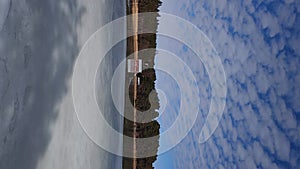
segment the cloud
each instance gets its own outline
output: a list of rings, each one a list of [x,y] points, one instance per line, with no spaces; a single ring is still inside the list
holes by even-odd
[[[203,123],[204,113],[198,117],[197,122],[189,135],[173,150],[176,168],[225,168],[299,168],[300,155],[295,152],[299,152],[300,142],[299,112],[300,106],[299,102],[300,94],[300,75],[299,71],[300,63],[299,41],[300,31],[300,3],[296,1],[252,1],[248,0],[240,1],[224,1],[220,0],[208,1],[201,1],[191,0],[186,2],[177,2],[177,7],[172,5],[172,10],[162,6],[163,12],[169,12],[189,20],[205,32],[215,46],[222,60],[227,76],[228,97],[224,115],[218,128],[212,138],[204,144],[197,144],[197,139]],[[209,104],[210,91],[207,76],[203,73],[197,73],[204,67],[191,56],[181,55],[194,72],[202,78],[197,79],[202,92],[199,99],[204,102],[202,110],[207,111],[205,105]],[[177,48],[170,48],[170,50],[179,50],[183,53],[188,51]]]

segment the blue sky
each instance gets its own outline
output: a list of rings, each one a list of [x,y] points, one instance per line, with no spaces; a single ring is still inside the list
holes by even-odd
[[[210,0],[200,1],[195,0],[179,1],[162,1],[161,11],[180,16],[190,21],[203,31],[212,42],[221,58],[226,74],[228,92],[226,108],[220,124],[212,138],[204,144],[198,144],[197,139],[203,124],[209,104],[210,90],[209,79],[201,61],[195,59],[192,53],[183,44],[162,38],[158,38],[158,47],[171,51],[179,55],[190,67],[197,78],[201,101],[199,105],[201,109],[201,114],[197,119],[196,124],[186,138],[173,149],[159,158],[155,165],[159,168],[291,168],[299,168],[300,164],[300,125],[300,105],[298,101],[300,97],[300,75],[299,71],[300,63],[300,1],[269,1],[251,0],[237,1]],[[176,114],[171,114],[169,120],[159,119],[164,131],[171,124]],[[179,104],[175,98],[174,102],[169,101],[170,107]],[[167,90],[166,93],[171,93],[175,90]],[[167,107],[166,113],[170,112]],[[173,160],[172,166],[170,160]]]

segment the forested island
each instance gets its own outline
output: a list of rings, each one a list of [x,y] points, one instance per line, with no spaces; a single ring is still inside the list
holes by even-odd
[[[139,54],[139,59],[146,60],[148,65],[150,65],[149,68],[144,68],[143,71],[136,74],[126,73],[126,89],[125,97],[130,97],[125,99],[125,117],[132,116],[134,101],[135,103],[135,109],[143,113],[147,113],[144,117],[143,121],[147,121],[147,123],[139,123],[135,122],[137,130],[135,136],[133,134],[134,122],[124,117],[124,125],[123,132],[125,136],[140,138],[144,138],[156,136],[160,136],[159,135],[160,124],[154,119],[158,117],[159,102],[157,93],[155,89],[155,84],[156,76],[154,68],[153,70],[155,55],[155,49],[146,56],[140,56]],[[139,21],[139,29],[143,29],[143,27],[147,27],[147,24],[140,24],[143,23],[149,23],[154,24],[157,31],[158,22],[157,17],[159,18],[158,10],[159,6],[161,5],[161,1],[157,0],[138,0],[138,13],[147,12],[156,12],[158,16],[152,20],[147,22]],[[136,160],[136,169],[149,169],[154,168],[153,165],[157,158],[157,155],[145,158],[139,158],[135,159],[131,158],[123,157],[123,169],[133,169],[133,160]],[[141,50],[151,48],[156,48],[156,34],[150,33],[152,34],[142,34],[138,35],[138,49]],[[128,57],[134,52],[133,45],[133,37],[127,37],[127,59],[131,59]],[[134,88],[134,81],[132,80],[132,76],[137,76],[139,79],[139,83],[137,86],[137,90],[136,101],[133,96]],[[158,152],[159,143],[158,139],[150,145],[143,145],[143,147],[136,147],[140,151],[149,146],[154,147]],[[131,1],[129,1],[127,5],[127,13],[128,15],[132,14]],[[128,143],[123,143],[124,145],[128,145]]]

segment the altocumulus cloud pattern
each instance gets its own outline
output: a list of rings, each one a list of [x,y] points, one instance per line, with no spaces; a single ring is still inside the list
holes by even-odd
[[[219,126],[211,139],[204,144],[198,144],[197,140],[208,108],[210,93],[210,89],[208,76],[203,67],[199,70],[199,63],[188,57],[182,57],[190,66],[198,77],[200,95],[203,114],[197,120],[197,124],[183,141],[173,151],[173,155],[176,160],[175,168],[260,168],[300,168],[300,129],[299,125],[300,119],[300,75],[299,71],[300,63],[300,1],[289,0],[283,1],[244,0],[240,1],[210,0],[201,1],[191,0],[177,2],[169,8],[162,6],[161,11],[176,14],[190,21],[207,34],[218,51],[223,63],[226,74],[228,91],[225,111]],[[184,46],[177,50],[178,55],[189,56],[189,50]],[[175,50],[162,40],[159,46]],[[163,123],[162,128],[166,128]]]

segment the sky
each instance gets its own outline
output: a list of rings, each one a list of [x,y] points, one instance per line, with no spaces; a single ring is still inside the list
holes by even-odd
[[[299,125],[300,119],[300,105],[298,101],[300,97],[300,75],[298,69],[300,65],[300,13],[300,1],[269,1],[251,0],[237,1],[207,0],[201,1],[195,0],[179,1],[163,1],[160,11],[173,14],[188,20],[199,28],[209,38],[219,54],[226,74],[227,88],[226,106],[220,123],[213,136],[203,144],[199,144],[197,140],[207,114],[210,102],[211,92],[209,77],[202,63],[186,45],[166,37],[158,37],[157,43],[159,48],[171,51],[176,54],[188,65],[195,75],[198,85],[200,101],[199,105],[200,113],[193,128],[189,133],[178,145],[158,159],[155,165],[159,168],[299,168],[300,164],[300,129]],[[157,73],[157,89],[162,88],[168,100],[166,108],[159,120],[163,131],[167,130],[176,118],[178,110],[171,107],[178,106],[178,95],[174,94],[177,89],[175,84],[165,85],[169,80],[164,73]]]
[[[211,89],[208,73],[202,63],[186,45],[171,39],[159,36],[157,42],[159,48],[171,51],[180,57],[188,66],[195,76],[197,85],[188,87],[197,87],[199,99],[199,113],[194,126],[185,138],[168,152],[161,155],[155,164],[159,168],[201,168],[205,169],[212,168],[272,168],[295,169],[300,167],[300,103],[300,75],[299,71],[300,63],[300,1],[294,0],[200,0],[181,0],[163,1],[160,10],[186,19],[197,26],[210,39],[221,59],[226,74],[227,88],[226,106],[221,121],[213,136],[202,145],[197,142],[210,105]],[[70,81],[75,60],[82,46],[92,33],[111,20],[112,11],[118,12],[122,10],[113,10],[113,1],[64,0],[59,3],[51,1],[21,0],[17,1],[1,0],[0,5],[0,100],[0,138],[0,168],[63,168],[67,166],[71,168],[96,168],[108,162],[109,155],[93,143],[84,133],[76,118],[72,101],[71,85]],[[158,120],[161,125],[161,132],[167,131],[174,122],[180,109],[180,87],[171,76],[157,72],[157,87],[166,95],[165,110]],[[176,69],[176,65],[169,64],[169,68]],[[101,154],[106,154],[101,158]]]

